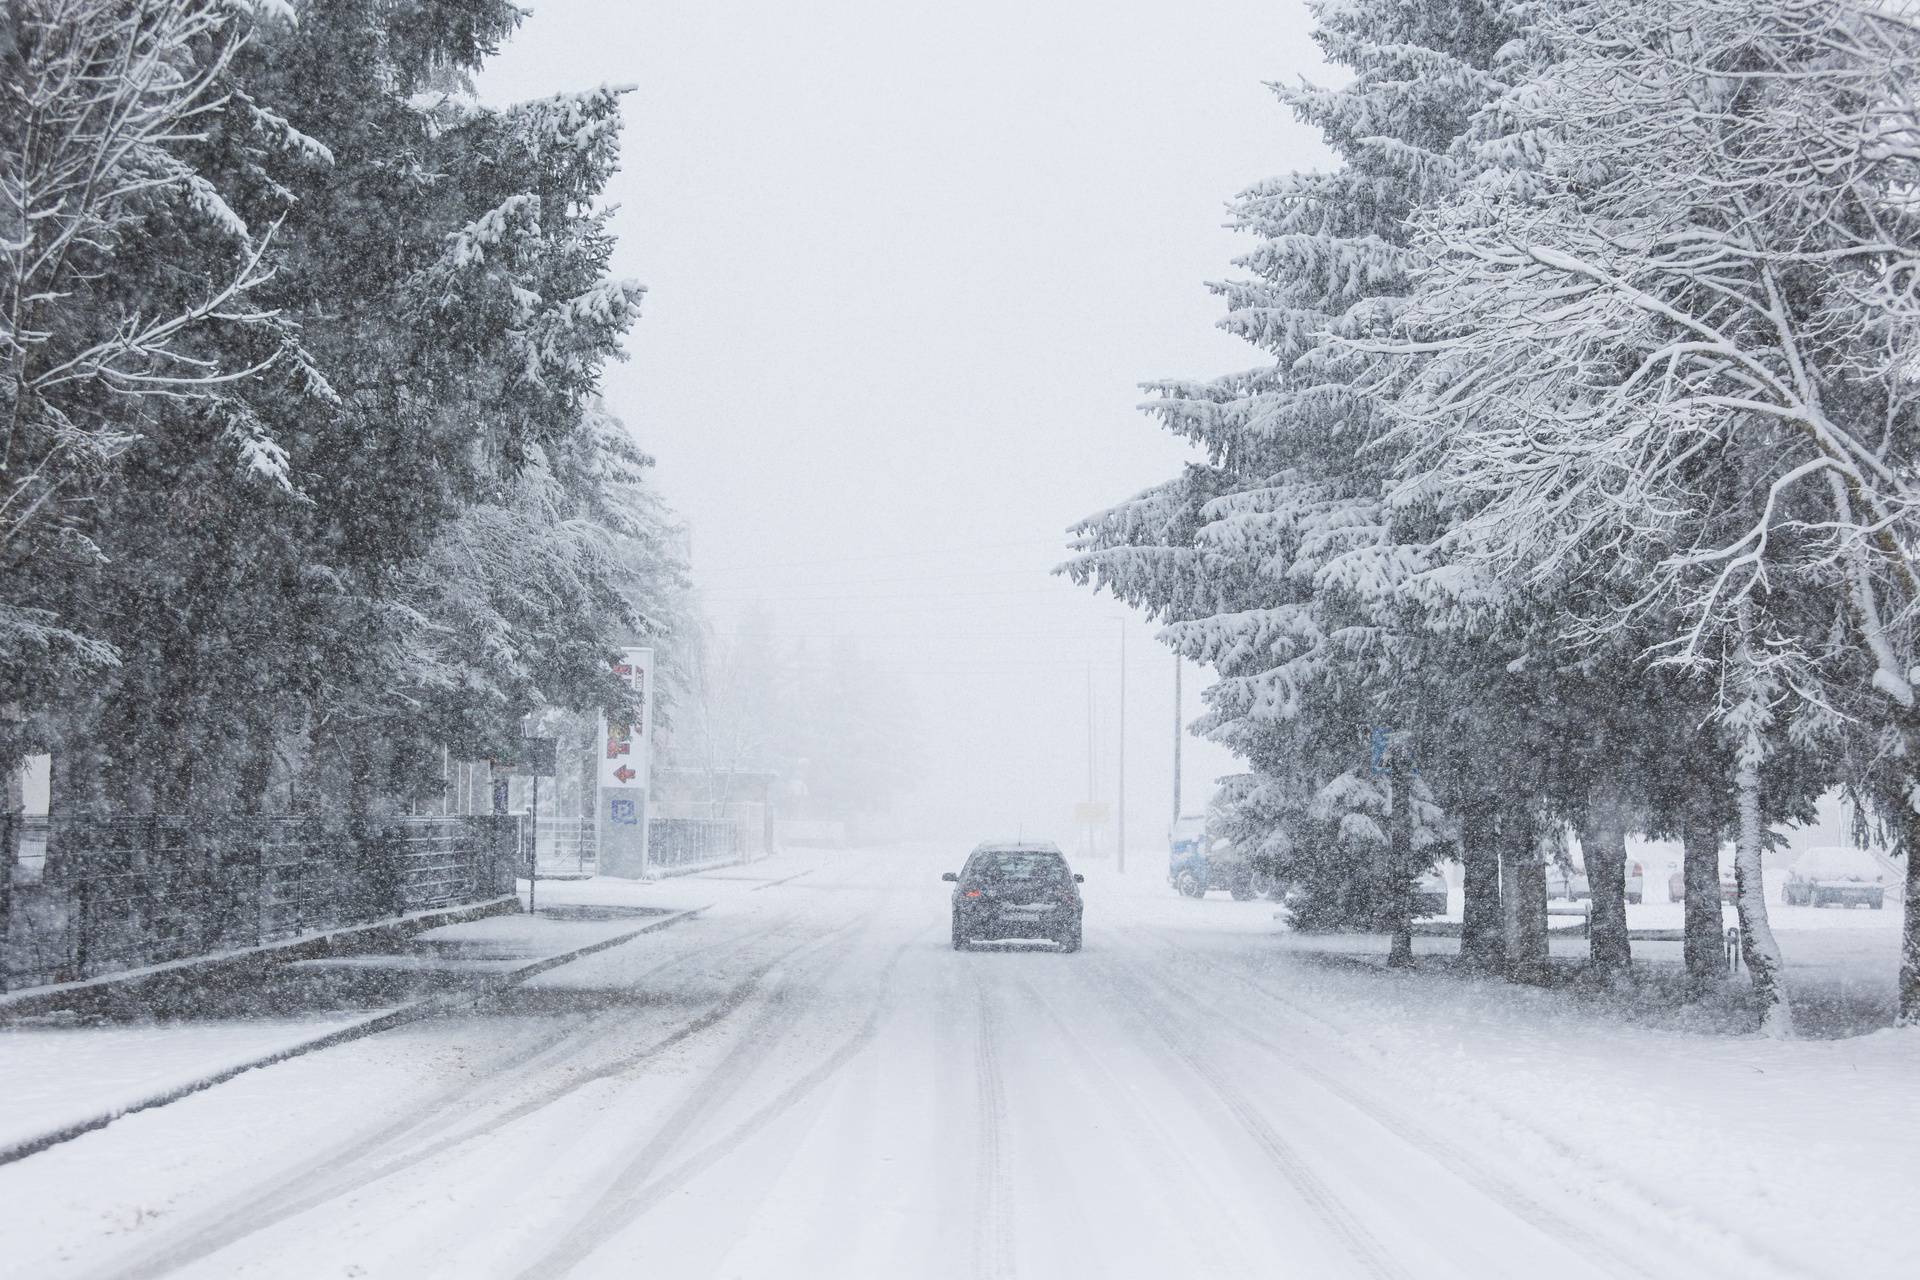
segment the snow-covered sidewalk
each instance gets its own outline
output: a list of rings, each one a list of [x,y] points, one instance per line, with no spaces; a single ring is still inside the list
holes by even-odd
[[[130,1111],[168,1102],[247,1069],[451,1006],[462,1005],[563,963],[678,921],[732,896],[805,872],[812,864],[805,857],[779,857],[659,882],[606,879],[538,883],[535,914],[501,915],[428,929],[410,938],[405,948],[291,961],[275,966],[244,990],[223,989],[207,1007],[165,1007],[138,1021],[87,1019],[63,1012],[24,1018],[0,1027],[0,1161],[108,1122]],[[524,904],[529,886],[523,879],[518,886]]]

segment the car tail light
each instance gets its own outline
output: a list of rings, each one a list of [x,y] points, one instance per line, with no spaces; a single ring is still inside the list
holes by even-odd
[[[1643,877],[1643,869],[1641,864],[1636,861],[1631,863],[1629,867],[1629,877]]]
[[[971,898],[978,898],[982,896],[982,891],[976,889],[965,891],[964,896]]]

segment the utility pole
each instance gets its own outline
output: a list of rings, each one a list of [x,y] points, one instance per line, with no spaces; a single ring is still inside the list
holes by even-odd
[[[528,910],[530,916],[536,912],[536,889],[538,865],[538,820],[539,774],[530,777],[532,798],[529,813],[530,838],[529,843],[528,876],[529,881]]]
[[[1095,770],[1094,751],[1095,747],[1093,665],[1090,659],[1086,671],[1087,786],[1086,791],[1086,811],[1088,818],[1085,828],[1086,849],[1087,857],[1091,859],[1094,855],[1094,838],[1093,807],[1095,800]]]
[[[1119,729],[1116,822],[1116,871],[1125,873],[1126,788],[1125,750],[1127,681],[1126,642],[1127,618],[1121,618],[1120,654],[1119,706],[1118,719]]]
[[[1182,660],[1177,651],[1174,656],[1175,673],[1174,688],[1173,767],[1172,822],[1177,823],[1182,815],[1182,757],[1183,737],[1182,686]]]

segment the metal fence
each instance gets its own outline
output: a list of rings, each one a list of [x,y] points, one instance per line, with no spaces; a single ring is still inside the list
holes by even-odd
[[[589,876],[597,871],[596,826],[591,819],[540,816],[537,821],[537,867],[541,875],[558,877]]]
[[[650,869],[670,870],[735,860],[739,855],[739,834],[736,824],[729,820],[657,818],[648,822],[647,841],[647,859]]]
[[[14,880],[38,881],[44,869],[51,822],[46,815],[8,814],[0,813],[0,823],[11,824],[12,837],[5,846],[0,846],[0,855],[10,848],[14,853]]]
[[[483,901],[511,893],[521,857],[518,819],[491,816],[355,818],[341,815],[153,816],[38,820],[0,813],[0,868],[6,872],[0,915],[0,990],[34,986],[269,943],[325,929],[370,922],[420,910]]]

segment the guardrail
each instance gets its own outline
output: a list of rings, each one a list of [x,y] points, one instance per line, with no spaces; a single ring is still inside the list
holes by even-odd
[[[42,819],[42,829],[20,815],[0,815],[0,863],[7,891],[0,898],[0,991],[80,979],[131,968],[261,945],[311,932],[371,922],[415,911],[485,900],[513,892],[515,871],[522,861],[518,818],[485,816],[368,818],[345,815],[147,815],[134,817]],[[29,855],[38,839],[38,867]]]

